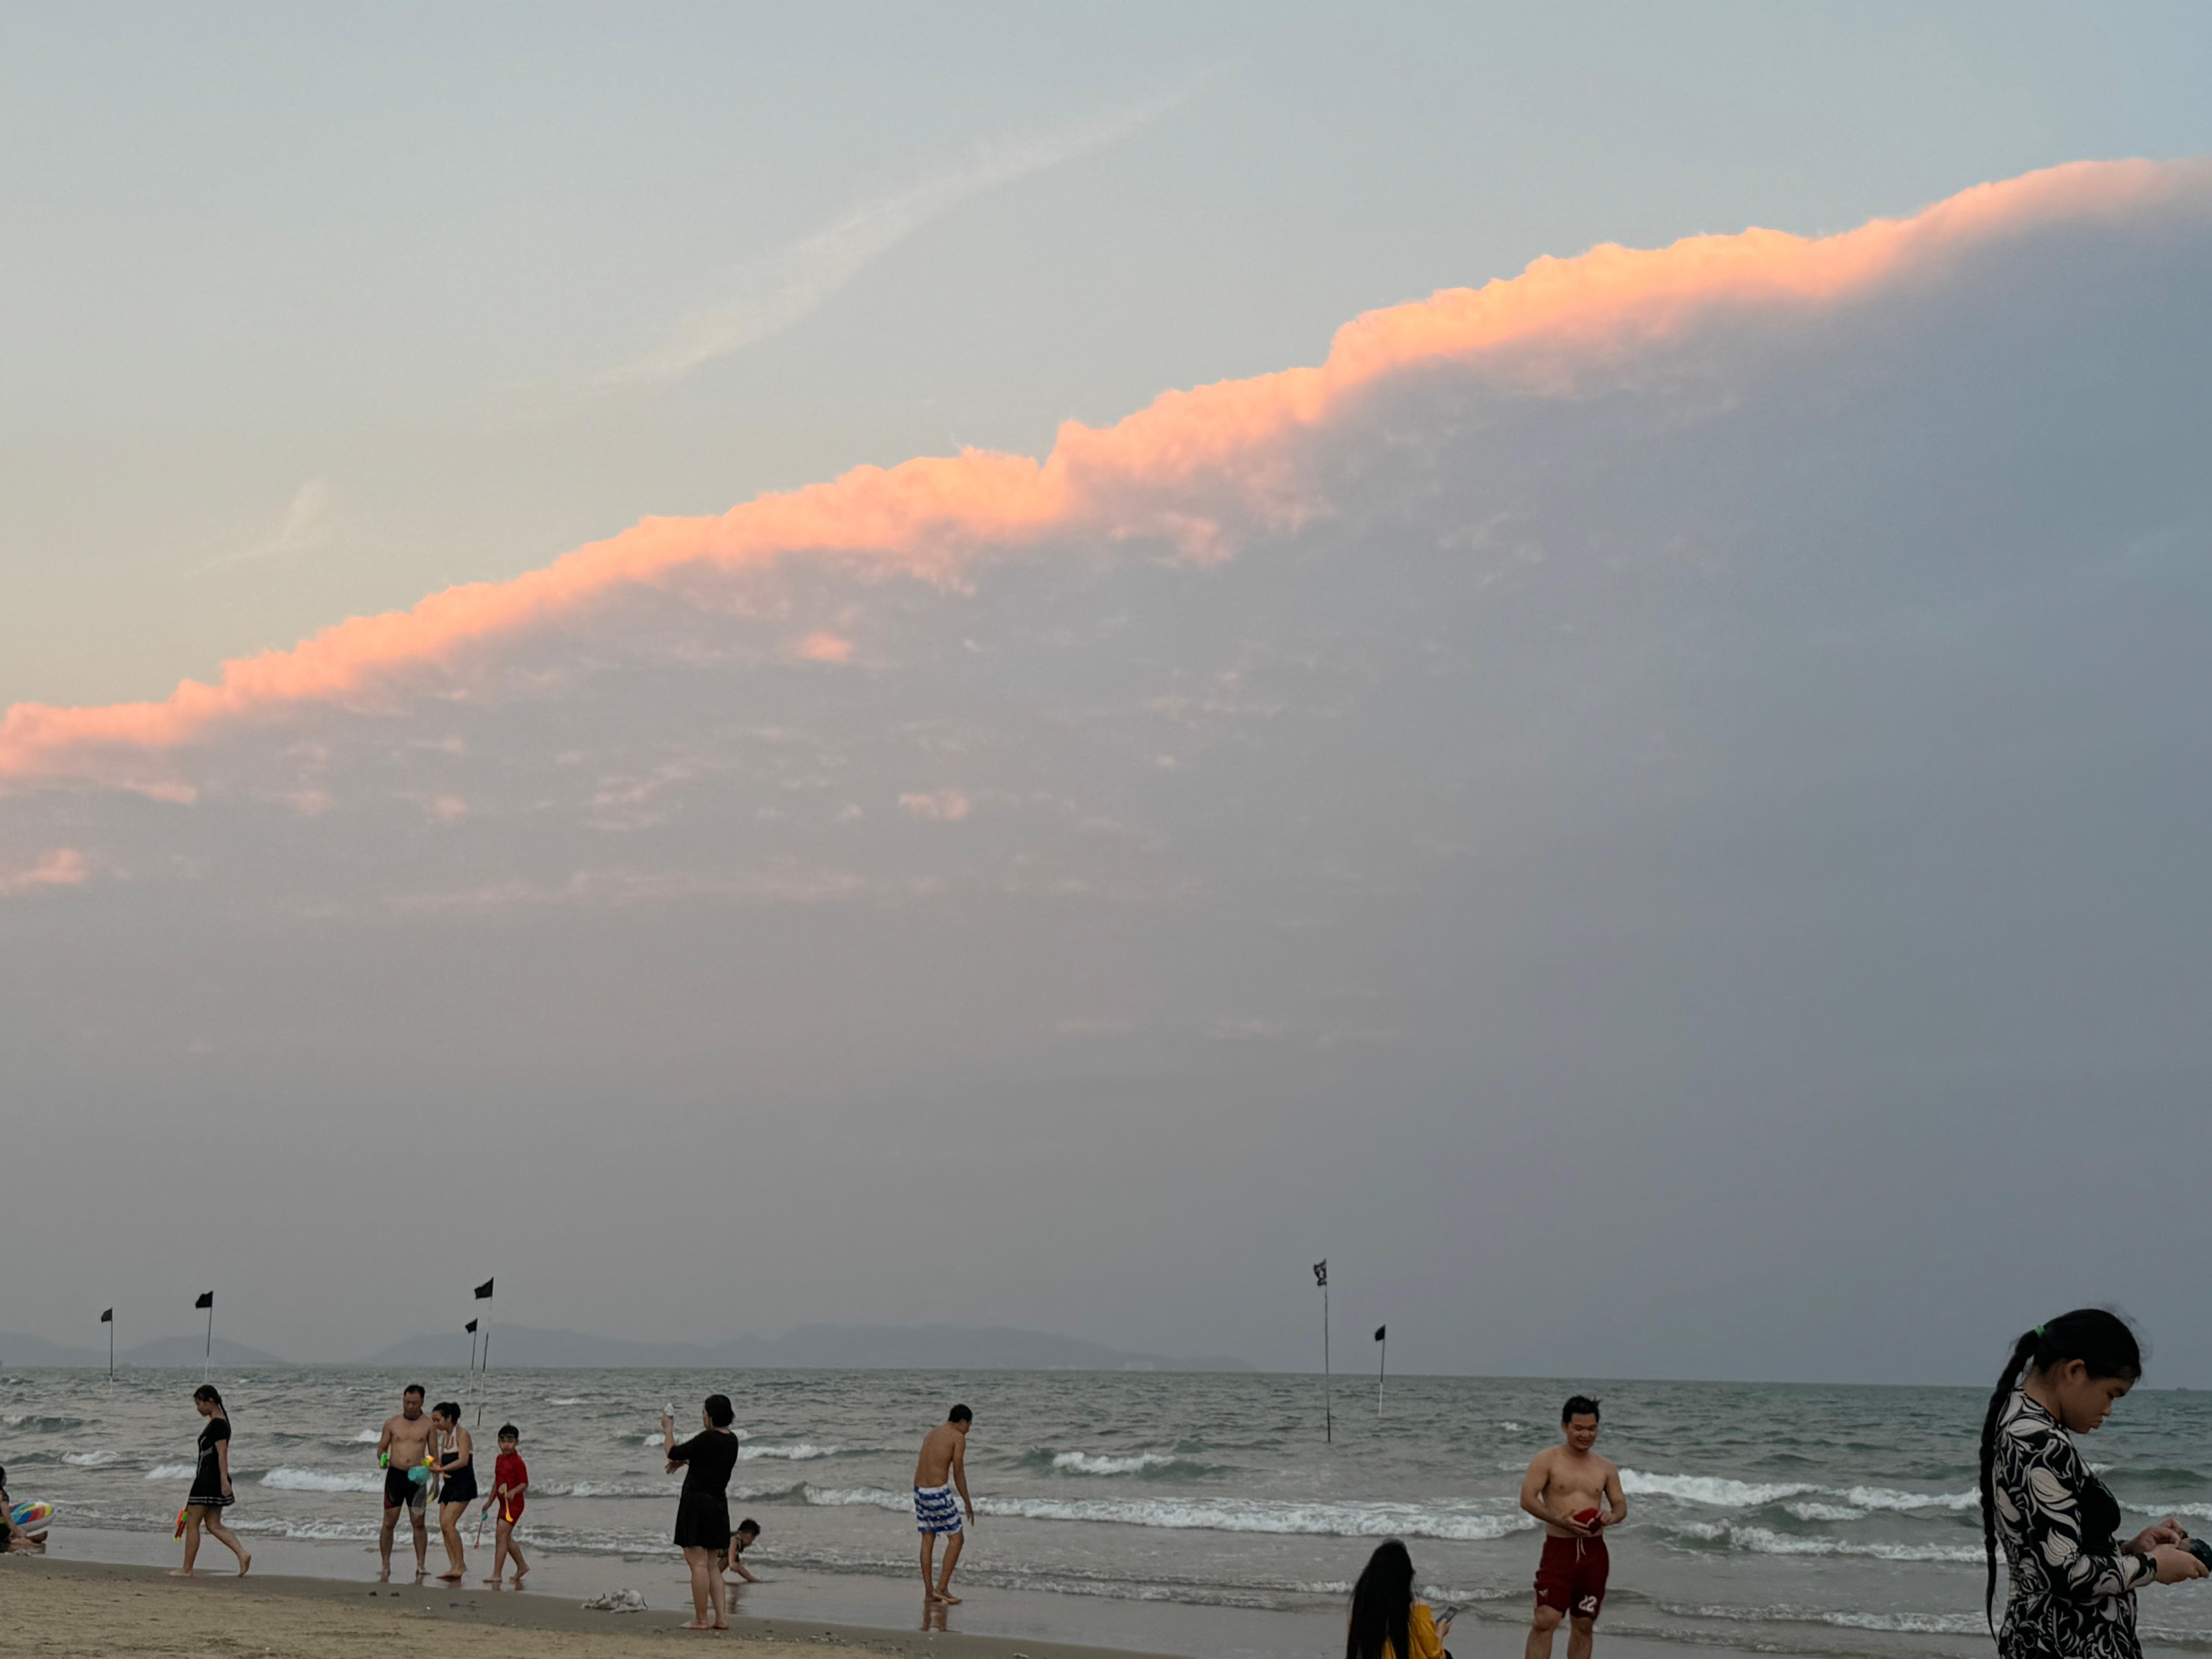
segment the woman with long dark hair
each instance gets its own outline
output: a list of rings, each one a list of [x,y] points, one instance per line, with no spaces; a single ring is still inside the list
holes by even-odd
[[[1353,1588],[1346,1659],[1448,1659],[1441,1640],[1450,1626],[1448,1618],[1440,1629],[1426,1605],[1413,1596],[1414,1568],[1404,1543],[1392,1539],[1377,1547]]]
[[[193,1392],[194,1406],[204,1421],[198,1440],[195,1474],[184,1510],[184,1553],[181,1566],[171,1575],[191,1577],[204,1528],[237,1557],[239,1577],[246,1574],[252,1559],[221,1520],[222,1511],[234,1502],[230,1467],[231,1425],[219,1391],[212,1385],[204,1383]]]
[[[675,1440],[673,1419],[664,1413],[661,1420],[668,1474],[684,1469],[673,1540],[682,1549],[690,1571],[696,1618],[686,1630],[727,1630],[727,1595],[720,1569],[732,1538],[726,1488],[738,1458],[738,1440],[731,1429],[735,1413],[728,1396],[716,1393],[702,1403],[702,1432],[680,1443]]]
[[[2082,1308],[2021,1334],[1990,1400],[1980,1443],[1979,1480],[1987,1568],[1985,1605],[2002,1659],[2141,1659],[2135,1628],[2135,1592],[2140,1586],[2205,1577],[2208,1568],[2184,1547],[2187,1535],[2172,1517],[2119,1543],[2120,1506],[2084,1462],[2070,1436],[2095,1431],[2142,1374],[2141,1347],[2125,1320],[2106,1310]],[[2008,1607],[2001,1627],[1993,1619],[1996,1549],[2002,1541],[2008,1568]]]

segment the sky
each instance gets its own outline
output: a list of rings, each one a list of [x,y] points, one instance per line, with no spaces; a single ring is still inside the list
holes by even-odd
[[[2153,1381],[2212,1386],[2188,1227],[2212,1150],[2208,699],[2212,127],[2197,86],[2212,22],[2199,8],[986,9],[292,9],[13,13],[0,21],[0,1237],[33,1246],[0,1285],[0,1328],[90,1343],[99,1308],[165,1334],[216,1285],[228,1335],[302,1358],[340,1359],[468,1317],[468,1287],[496,1272],[503,1317],[615,1335],[710,1340],[819,1321],[1021,1324],[1139,1348],[1315,1365],[1323,1255],[1341,1337],[1389,1320],[1395,1369],[1518,1374],[1978,1381],[2021,1328],[2084,1300],[2122,1304],[2153,1340]]]

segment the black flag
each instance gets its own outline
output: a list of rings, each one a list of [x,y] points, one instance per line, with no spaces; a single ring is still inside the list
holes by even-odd
[[[1313,1270],[1317,1286],[1326,1287],[1328,1281],[1328,1263],[1325,1260],[1314,1265]]]
[[[1387,1329],[1387,1326],[1378,1326],[1374,1334],[1374,1340],[1379,1343],[1385,1340]]]
[[[196,1310],[211,1310],[213,1305],[213,1291],[202,1292],[196,1301],[194,1305]]]
[[[474,1299],[487,1299],[493,1296],[495,1280],[489,1279],[476,1287],[474,1292]]]
[[[465,1333],[473,1334],[477,1332],[479,1321],[472,1319],[465,1325]]]
[[[113,1310],[112,1307],[100,1315],[100,1322],[107,1323],[112,1322]]]

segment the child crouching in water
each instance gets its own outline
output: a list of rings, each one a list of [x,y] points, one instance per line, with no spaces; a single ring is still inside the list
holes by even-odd
[[[485,1583],[496,1589],[501,1583],[504,1561],[511,1556],[514,1565],[514,1587],[519,1589],[529,1567],[514,1537],[514,1530],[523,1512],[528,1485],[527,1468],[519,1453],[519,1429],[508,1423],[497,1431],[498,1452],[495,1466],[494,1490],[483,1506],[486,1512],[498,1506],[493,1574]]]

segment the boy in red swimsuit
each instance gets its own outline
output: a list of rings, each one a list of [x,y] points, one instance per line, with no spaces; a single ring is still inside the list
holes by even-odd
[[[503,1560],[510,1556],[514,1563],[514,1588],[519,1589],[529,1568],[513,1534],[523,1513],[529,1480],[526,1466],[519,1454],[519,1430],[508,1423],[497,1431],[498,1454],[495,1468],[493,1492],[485,1499],[485,1512],[498,1505],[493,1575],[484,1583],[493,1588],[500,1587]]]
[[[1535,1581],[1535,1605],[1525,1659],[1551,1659],[1553,1634],[1564,1616],[1571,1622],[1567,1659],[1590,1659],[1595,1625],[1604,1597],[1610,1561],[1601,1533],[1626,1518],[1627,1508],[1617,1468],[1593,1450],[1599,1427],[1599,1402],[1577,1395],[1565,1401],[1561,1417],[1564,1443],[1540,1452],[1528,1467],[1520,1496],[1521,1507],[1543,1524],[1547,1534]]]

